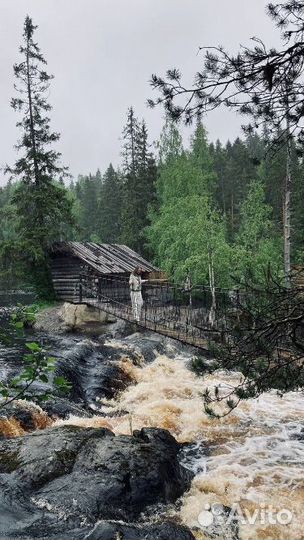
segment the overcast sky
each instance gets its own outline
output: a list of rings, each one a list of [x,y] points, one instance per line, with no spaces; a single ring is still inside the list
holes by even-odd
[[[120,138],[128,107],[133,105],[137,117],[146,119],[151,141],[158,137],[163,121],[163,111],[159,109],[149,110],[145,101],[154,94],[148,84],[152,73],[163,74],[168,68],[179,67],[184,74],[187,81],[192,82],[195,71],[200,68],[201,58],[197,53],[199,46],[221,44],[234,52],[240,43],[247,44],[251,36],[258,35],[269,45],[278,44],[278,34],[265,12],[266,0],[0,0],[1,11],[0,24],[0,97],[0,166],[15,161],[14,145],[18,136],[16,124],[17,115],[9,106],[10,98],[14,95],[12,65],[19,59],[18,48],[21,42],[22,28],[25,16],[30,15],[39,27],[36,32],[36,39],[48,63],[48,71],[56,76],[51,85],[49,100],[52,106],[52,127],[61,133],[61,139],[57,147],[62,153],[64,164],[68,165],[73,175],[95,172],[98,167],[103,172],[110,162],[117,166],[120,161]],[[240,133],[240,120],[234,114],[220,111],[209,115],[205,122],[211,140],[234,138]],[[188,138],[189,130],[184,129],[184,137]]]

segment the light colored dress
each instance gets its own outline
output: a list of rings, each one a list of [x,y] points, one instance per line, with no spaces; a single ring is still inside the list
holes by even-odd
[[[132,309],[133,315],[135,320],[139,323],[141,316],[141,312],[143,304],[143,300],[141,290],[142,292],[142,280],[140,276],[133,273],[131,273],[129,280]]]

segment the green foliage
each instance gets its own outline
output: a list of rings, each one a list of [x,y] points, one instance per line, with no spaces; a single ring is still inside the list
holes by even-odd
[[[24,345],[29,351],[23,355],[22,361],[24,365],[20,373],[9,380],[4,382],[0,380],[0,395],[2,399],[0,405],[0,409],[6,406],[10,403],[18,399],[27,399],[39,403],[50,398],[52,394],[51,390],[47,390],[38,392],[33,388],[36,382],[41,382],[47,384],[52,383],[57,390],[64,393],[70,390],[70,385],[62,376],[52,376],[56,370],[56,359],[48,355],[44,348],[36,342],[28,342]],[[25,338],[24,331],[24,327],[35,320],[35,314],[32,308],[28,308],[20,306],[12,315],[11,320],[10,331],[0,333],[0,342],[5,345],[8,345],[19,337]]]
[[[100,191],[98,216],[99,234],[103,242],[108,243],[113,243],[117,242],[121,234],[121,217],[123,190],[123,182],[121,174],[115,171],[113,166],[110,164],[104,175],[102,183],[100,187]]]
[[[171,203],[163,206],[147,232],[151,245],[157,253],[157,263],[178,281],[182,280],[189,268],[194,283],[208,283],[208,253],[212,249],[218,286],[228,284],[229,280],[230,260],[231,256],[230,248],[225,239],[225,230],[223,222],[218,213],[211,209],[209,200],[207,196],[192,196],[178,198]]]
[[[191,361],[190,365],[190,369],[195,373],[198,375],[202,376],[208,373],[209,369],[210,369],[208,364],[207,364],[205,359],[201,357],[194,357]]]
[[[79,203],[78,210],[78,216],[79,232],[77,235],[77,240],[88,241],[95,241],[96,239],[100,240],[97,226],[99,215],[99,195],[101,184],[101,180],[99,176],[93,176],[90,174],[87,176],[79,176],[75,191]]]
[[[163,153],[163,160],[157,185],[157,192],[159,203],[159,210],[151,213],[151,223],[146,232],[151,249],[156,253],[156,262],[178,281],[181,280],[189,269],[194,283],[209,283],[209,272],[210,252],[212,255],[217,285],[227,285],[229,281],[229,274],[231,254],[229,245],[226,240],[225,222],[215,207],[212,201],[212,193],[216,177],[212,168],[212,163],[203,127],[199,124],[193,139],[191,152],[181,151],[178,136],[172,137],[172,133],[166,125],[162,141],[164,148],[171,148],[168,154]],[[172,140],[177,142],[176,152],[169,144]],[[165,133],[169,133],[170,139],[166,145]]]
[[[139,123],[134,114],[132,106],[128,111],[127,122],[123,132],[123,138],[124,142],[123,151],[122,205],[121,214],[121,229],[120,236],[121,242],[129,246],[141,254],[145,254],[145,245],[144,230],[148,223],[148,210],[155,200],[155,183],[157,172],[155,161],[153,156],[149,149],[148,138],[148,134],[145,122]]]
[[[301,290],[286,288],[278,282],[269,273],[268,280],[253,279],[243,291],[237,307],[238,311],[237,321],[233,314],[229,321],[230,331],[229,337],[226,342],[213,347],[212,351],[216,362],[206,365],[208,372],[212,372],[220,367],[229,370],[240,372],[241,376],[237,384],[220,392],[218,388],[207,389],[204,394],[205,411],[213,417],[221,417],[230,413],[242,399],[254,398],[267,391],[275,388],[280,396],[287,392],[303,388],[304,383],[303,360],[304,343],[303,338],[304,311],[303,306],[304,298]],[[197,373],[200,374],[198,365]],[[219,403],[223,404],[218,408]]]
[[[19,49],[23,60],[13,68],[17,83],[15,87],[19,95],[11,100],[13,110],[24,113],[22,119],[16,123],[21,132],[21,137],[15,148],[23,154],[12,167],[7,167],[6,171],[19,180],[10,197],[11,207],[10,220],[6,235],[1,240],[0,254],[21,267],[21,272],[27,276],[27,280],[33,283],[41,295],[50,295],[52,291],[48,265],[48,248],[52,242],[68,236],[74,224],[72,213],[72,201],[68,196],[61,177],[66,173],[66,169],[57,163],[61,155],[50,147],[60,138],[59,134],[51,131],[49,113],[51,107],[47,101],[51,77],[45,70],[46,62],[34,40],[35,27],[31,19],[27,16],[24,24],[23,43]]]
[[[279,276],[282,268],[282,185],[285,175],[285,149],[274,154],[266,153],[269,143],[267,133],[260,136],[254,133],[248,136],[244,142],[239,139],[224,146],[218,141],[210,146],[204,127],[198,122],[188,150],[184,150],[181,136],[175,124],[167,119],[158,143],[159,159],[157,167],[149,147],[146,125],[136,119],[134,111],[130,108],[124,133],[123,168],[119,172],[111,164],[103,175],[99,170],[93,175],[79,176],[76,182],[72,181],[67,192],[62,182],[42,183],[38,190],[32,190],[31,183],[10,183],[0,191],[0,281],[9,285],[39,283],[38,292],[45,293],[49,285],[49,267],[45,254],[51,242],[65,238],[83,241],[125,243],[154,261],[178,281],[182,280],[189,269],[193,283],[209,284],[210,261],[215,272],[215,287],[240,286],[249,276],[264,279],[269,268]],[[293,213],[293,262],[304,262],[303,215],[301,202],[303,198],[302,162],[293,147],[294,192],[292,197]],[[41,215],[35,216],[35,207],[41,208]],[[77,225],[68,224],[70,217]]]
[[[265,201],[265,189],[262,181],[255,181],[250,184],[248,195],[241,205],[240,214],[240,228],[236,239],[234,253],[234,268],[239,282],[249,274],[260,281],[265,277],[265,273],[269,267],[278,277],[282,273],[283,259],[283,252],[281,239],[276,233],[272,219],[272,208]]]
[[[217,174],[218,179],[216,187],[215,194],[218,206],[227,218],[227,230],[229,239],[233,241],[238,230],[240,222],[240,207],[242,200],[246,197],[249,183],[256,178],[258,157],[256,155],[261,153],[256,147],[258,142],[253,143],[252,138],[249,138],[246,143],[237,138],[233,143],[228,142],[224,148],[218,140],[215,146],[211,145],[210,151],[214,162],[214,168]]]

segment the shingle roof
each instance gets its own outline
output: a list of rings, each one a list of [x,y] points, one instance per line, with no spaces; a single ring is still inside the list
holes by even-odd
[[[131,272],[136,266],[140,266],[144,271],[149,272],[159,271],[159,269],[141,257],[141,256],[125,245],[113,244],[99,244],[91,242],[79,243],[81,242],[58,242],[52,246],[51,253],[65,253],[73,255],[79,258],[85,263],[100,273],[105,274]]]

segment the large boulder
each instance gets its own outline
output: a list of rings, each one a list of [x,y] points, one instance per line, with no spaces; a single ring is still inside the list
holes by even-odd
[[[97,335],[105,333],[107,326],[116,322],[116,318],[94,307],[83,304],[73,304],[66,302],[65,303],[43,309],[36,315],[36,319],[33,326],[36,331],[60,334],[71,331]]]
[[[59,314],[63,320],[65,325],[72,330],[76,330],[95,334],[102,333],[105,325],[116,322],[116,318],[109,314],[94,307],[83,304],[76,304],[64,303]]]
[[[35,319],[33,326],[34,330],[40,332],[44,332],[52,334],[63,334],[71,330],[64,320],[62,316],[62,304],[58,304],[58,305],[46,308],[41,310],[36,314]]]
[[[138,519],[141,513],[156,504],[174,502],[190,485],[191,473],[181,466],[178,459],[179,445],[167,431],[158,429],[143,429],[132,436],[115,436],[110,430],[61,426],[9,440],[0,441],[0,509],[1,513],[0,538],[57,538],[74,540],[85,536],[79,536],[83,529],[91,540],[111,538],[112,532],[119,531],[117,525],[101,523],[113,520],[131,523]],[[181,535],[163,526],[150,527],[145,537],[143,530],[126,526],[122,532],[127,538],[183,539],[187,540],[193,537],[181,527]],[[96,536],[99,526],[100,534]]]

